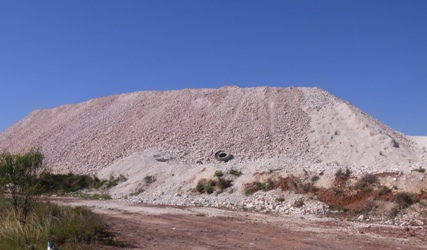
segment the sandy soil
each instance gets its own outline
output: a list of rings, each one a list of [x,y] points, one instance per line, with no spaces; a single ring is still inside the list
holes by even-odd
[[[280,216],[273,214],[265,214],[224,210],[200,207],[158,206],[131,203],[114,200],[101,201],[85,200],[70,198],[53,198],[55,202],[75,206],[87,206],[106,217],[111,231],[116,234],[116,240],[129,244],[125,249],[426,249],[427,235],[427,229],[423,227],[401,227],[352,222],[334,218],[322,218],[311,216]],[[118,249],[110,246],[104,249]]]

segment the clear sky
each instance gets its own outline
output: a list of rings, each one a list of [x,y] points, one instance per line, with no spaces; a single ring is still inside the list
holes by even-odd
[[[427,1],[393,0],[322,1],[250,0],[151,0],[74,0],[70,1],[60,0],[0,0],[0,132],[36,109],[51,108],[65,104],[76,103],[103,96],[143,90],[165,90],[189,88],[216,88],[226,85],[236,85],[241,87],[268,86],[288,87],[293,86],[311,87],[316,86],[350,102],[394,129],[409,135],[427,135]]]

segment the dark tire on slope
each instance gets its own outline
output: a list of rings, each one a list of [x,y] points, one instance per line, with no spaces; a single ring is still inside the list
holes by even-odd
[[[232,159],[233,156],[228,152],[220,150],[215,153],[215,158],[219,161],[223,161],[225,162],[231,159]]]

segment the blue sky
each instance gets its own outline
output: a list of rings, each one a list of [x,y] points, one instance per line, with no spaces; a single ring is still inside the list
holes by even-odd
[[[427,135],[427,1],[380,0],[335,1],[213,0],[127,1],[93,0],[42,0],[38,1],[0,0],[0,132],[23,118],[33,110],[80,102],[98,97],[141,90],[164,90],[190,88],[216,88],[226,85],[236,85],[242,87],[265,86],[287,87],[291,86],[320,87],[343,99],[347,100],[394,129],[409,135]]]

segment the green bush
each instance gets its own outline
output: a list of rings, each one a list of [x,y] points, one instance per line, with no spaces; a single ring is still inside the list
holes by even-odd
[[[367,191],[372,189],[372,185],[376,184],[378,181],[378,179],[376,175],[372,174],[365,174],[356,184],[356,188],[362,191]]]
[[[252,195],[252,194],[261,190],[265,190],[266,188],[266,184],[258,181],[251,183],[245,185],[245,195]]]
[[[421,173],[425,173],[426,169],[422,167],[419,167],[419,168],[411,170],[414,171]]]
[[[203,179],[199,180],[196,186],[196,191],[200,192],[198,193],[203,193],[205,189],[204,186],[205,188],[206,183],[206,179]]]
[[[233,168],[231,169],[230,169],[228,173],[230,174],[238,177],[242,175],[242,172],[239,170]]]
[[[212,185],[208,183],[208,185],[207,183],[204,187],[205,192],[209,194],[213,193],[213,189],[214,190]]]
[[[217,194],[221,192],[225,189],[232,186],[232,180],[227,180],[229,179],[222,178],[207,180],[204,178],[200,180],[199,180],[196,186],[196,191],[200,193],[206,192],[206,193],[210,194],[217,190]]]
[[[351,171],[349,168],[346,168],[344,172],[341,168],[335,173],[336,178],[337,177],[343,179],[348,179],[351,175],[352,172]]]
[[[306,193],[310,193],[315,194],[320,190],[312,183],[305,183],[301,185],[301,187],[305,194]]]
[[[123,182],[127,180],[126,176],[120,175],[117,177],[110,176],[109,180],[105,183],[105,187],[108,188],[109,188],[113,187],[117,185],[121,182]]]
[[[64,193],[75,192],[82,189],[89,188],[98,188],[108,181],[100,181],[98,178],[85,175],[77,175],[70,173],[66,175],[60,174],[44,173],[40,179],[41,191],[44,193]]]
[[[0,185],[1,191],[10,195],[15,214],[24,222],[31,209],[35,196],[39,195],[41,191],[40,184],[39,185],[40,180],[39,176],[43,170],[43,155],[39,150],[31,149],[30,151],[24,154],[13,154],[6,152],[0,153]]]
[[[221,170],[217,170],[217,172],[216,170],[214,176],[217,177],[222,177],[224,175],[222,171]]]
[[[395,200],[399,209],[404,209],[418,202],[417,197],[416,199],[415,195],[405,192],[399,192],[401,193],[397,193],[395,197]]]
[[[222,178],[218,178],[218,187],[222,190],[232,186],[232,181],[227,179]]]
[[[79,249],[99,249],[99,246],[87,245],[94,243],[113,243],[113,238],[106,230],[106,225],[101,217],[85,208],[77,208],[61,207],[57,205],[37,201],[36,197],[45,192],[64,191],[73,191],[98,183],[100,180],[86,176],[64,175],[54,175],[42,169],[43,155],[37,150],[32,150],[22,155],[14,155],[7,153],[0,154],[0,183],[1,191],[11,194],[7,199],[0,195],[0,212],[1,216],[0,225],[0,249],[45,249],[49,240],[62,250]]]
[[[80,197],[84,199],[93,200],[109,200],[113,198],[108,194],[100,193],[102,194],[96,193],[94,194],[80,193],[79,196]]]
[[[383,186],[380,187],[378,191],[378,194],[382,196],[383,195],[385,195],[391,193],[392,190],[388,187],[383,185]]]
[[[247,196],[259,191],[269,191],[274,189],[275,187],[276,189],[276,183],[271,179],[269,179],[265,182],[256,181],[254,182],[245,184],[245,195],[247,195]]]

